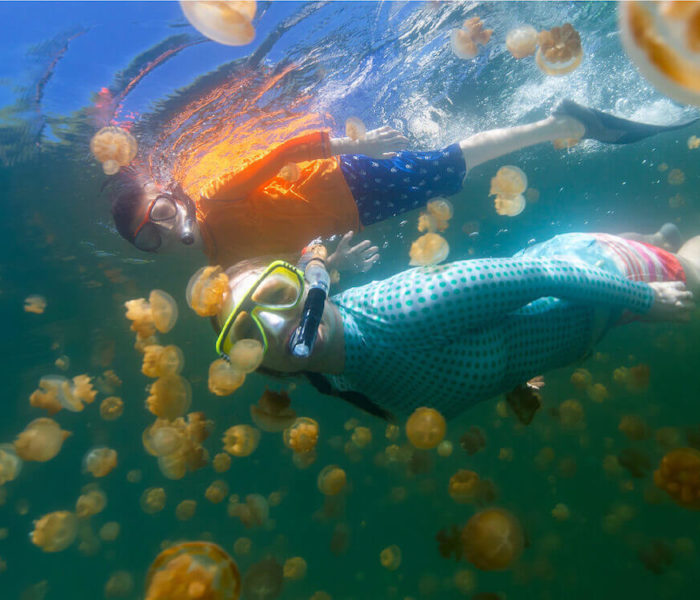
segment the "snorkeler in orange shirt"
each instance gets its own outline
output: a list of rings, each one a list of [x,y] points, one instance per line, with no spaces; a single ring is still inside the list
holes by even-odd
[[[116,177],[112,187],[112,212],[118,232],[140,250],[159,253],[179,244],[203,248],[210,262],[226,267],[242,259],[268,254],[291,253],[316,238],[348,232],[422,206],[435,197],[457,194],[469,169],[509,153],[538,143],[590,139],[613,144],[628,144],[659,133],[687,126],[697,120],[669,126],[649,125],[626,120],[564,100],[548,118],[534,123],[478,133],[440,150],[426,152],[400,151],[409,141],[399,132],[385,126],[367,133],[364,139],[331,138],[327,132],[317,131],[289,139],[239,170],[231,173],[217,156],[208,161],[207,169],[220,167],[220,173],[202,187],[192,184],[187,170],[167,184],[155,183],[136,169],[125,169]],[[351,248],[349,235],[344,238],[340,253],[367,270],[378,257],[367,241]],[[293,182],[279,176],[280,170],[291,162],[299,165],[299,177]]]

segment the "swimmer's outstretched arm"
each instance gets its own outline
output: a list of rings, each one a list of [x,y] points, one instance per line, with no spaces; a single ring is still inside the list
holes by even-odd
[[[222,174],[203,191],[202,195],[210,200],[233,201],[246,197],[256,189],[272,180],[286,164],[310,161],[348,153],[359,153],[378,158],[405,147],[408,141],[401,133],[387,126],[367,132],[364,140],[352,140],[348,138],[330,138],[327,132],[316,132],[293,138],[279,145],[260,159],[252,163],[240,171]]]
[[[602,306],[644,314],[650,310],[655,300],[655,293],[647,283],[631,281],[603,270],[563,259],[505,258],[462,261],[439,267],[412,269],[380,282],[376,282],[344,292],[337,298],[341,304],[351,310],[356,307],[362,312],[372,314],[372,319],[386,325],[407,343],[415,343],[436,336],[452,339],[480,326],[488,325],[510,313],[540,298],[556,297],[588,306]]]

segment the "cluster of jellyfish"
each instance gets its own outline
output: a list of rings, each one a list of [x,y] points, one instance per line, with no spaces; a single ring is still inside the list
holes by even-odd
[[[561,26],[539,32],[531,25],[521,25],[511,30],[506,34],[505,43],[506,48],[515,59],[522,59],[534,55],[537,66],[547,75],[560,76],[572,72],[582,63],[583,51],[579,34],[569,22]],[[478,17],[473,17],[464,21],[461,28],[453,30],[451,34],[451,46],[455,55],[462,59],[473,59],[479,54],[480,46],[485,46],[491,39],[494,30],[484,28],[482,20]]]
[[[442,232],[446,230],[453,215],[453,208],[450,202],[442,197],[433,200],[426,205],[426,211],[420,214],[418,222],[418,232],[426,232],[412,243],[409,252],[411,266],[427,266],[439,264],[448,258],[449,246],[447,240],[437,232]]]

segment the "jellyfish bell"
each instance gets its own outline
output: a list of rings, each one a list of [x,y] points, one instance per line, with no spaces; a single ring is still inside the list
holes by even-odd
[[[560,27],[554,27],[550,30],[539,32],[537,40],[539,46],[535,58],[537,66],[548,75],[559,76],[567,74],[578,68],[582,61],[583,55],[580,36],[570,23],[566,23]]]
[[[174,326],[178,317],[178,309],[175,301],[170,294],[162,290],[155,289],[150,292],[148,302],[150,306],[152,320],[156,329],[161,333],[168,333]]]
[[[23,432],[19,434],[14,444],[15,451],[19,457],[26,461],[46,462],[54,458],[59,452],[66,438],[70,436],[71,432],[62,430],[57,422],[49,418],[39,418],[29,423]]]
[[[0,486],[17,478],[22,469],[23,462],[16,452],[15,447],[11,444],[5,443],[0,445]]]
[[[301,175],[301,171],[299,167],[296,163],[288,163],[279,171],[278,176],[288,182],[291,183],[298,181]]]
[[[526,207],[526,202],[524,197],[520,193],[516,196],[507,198],[498,196],[494,199],[494,205],[497,215],[512,217],[517,216],[523,212]]]
[[[345,471],[340,467],[336,465],[328,465],[322,469],[317,478],[317,487],[325,496],[335,496],[345,489],[347,481],[347,477]]]
[[[184,542],[170,547],[159,554],[150,567],[146,577],[146,600],[238,600],[241,592],[241,579],[237,564],[220,546],[209,542]]]
[[[175,426],[169,421],[158,419],[154,424],[144,430],[142,437],[142,441],[145,449],[154,456],[165,456],[173,454],[181,449],[185,441],[185,436],[181,428]]]
[[[273,600],[281,594],[284,580],[283,567],[272,558],[266,558],[252,565],[245,574],[242,587],[243,593],[243,597],[249,600]]]
[[[452,218],[454,211],[452,204],[446,198],[437,198],[427,203],[426,208],[429,214],[433,216],[438,222],[447,222]]]
[[[223,396],[230,395],[243,385],[245,378],[245,373],[235,368],[226,359],[220,358],[213,361],[210,365],[208,377],[208,387],[211,392],[218,396]]]
[[[537,46],[537,42],[538,32],[532,25],[521,25],[509,31],[506,36],[506,47],[513,57],[517,59],[521,59],[534,54]]]
[[[409,263],[412,266],[430,266],[438,264],[444,261],[447,257],[449,253],[449,246],[445,238],[436,233],[426,233],[412,243],[409,253],[411,259]]]
[[[361,140],[365,139],[366,133],[366,127],[363,121],[359,118],[354,116],[348,118],[345,123],[345,128],[346,136],[355,141]]]
[[[463,59],[473,59],[479,52],[478,45],[485,45],[489,40],[494,30],[483,30],[483,23],[479,17],[475,17],[465,20],[461,29],[454,29],[451,33],[450,41],[452,49],[456,56]]]
[[[693,448],[685,447],[672,450],[663,457],[658,469],[654,473],[654,482],[657,487],[665,491],[676,504],[691,510],[700,510],[700,451]]]
[[[422,449],[431,449],[436,447],[444,438],[446,431],[446,423],[444,418],[436,409],[425,407],[418,407],[408,419],[406,423],[406,434],[408,439],[415,448]]]
[[[161,418],[171,420],[184,415],[191,403],[191,387],[188,381],[179,375],[172,374],[158,378],[150,387],[149,396],[146,401],[146,405],[150,412]]]
[[[209,39],[225,45],[236,46],[248,45],[255,39],[255,29],[251,22],[255,15],[257,3],[253,0],[233,1],[229,0],[217,1],[202,0],[195,2],[181,0],[180,4],[184,14],[192,26]]]
[[[103,490],[98,487],[90,487],[86,486],[76,502],[76,514],[78,518],[85,519],[100,513],[106,507],[107,501],[107,497]]]
[[[315,420],[307,417],[301,417],[296,419],[292,425],[283,431],[283,440],[286,446],[290,448],[297,454],[304,454],[309,453],[314,450],[318,442],[319,430],[319,425]]]
[[[260,437],[260,431],[248,425],[243,424],[230,427],[224,434],[223,439],[224,449],[233,456],[242,457],[248,456],[254,452],[258,445]]]
[[[170,374],[177,374],[181,371],[184,364],[184,355],[182,351],[179,347],[174,345],[162,346],[154,344],[145,347],[142,366],[142,373],[149,377],[156,378]]]
[[[400,548],[396,545],[392,545],[383,549],[380,553],[380,562],[383,567],[391,571],[398,569],[401,563],[402,555]]]
[[[528,182],[527,176],[519,167],[512,165],[507,165],[502,167],[497,171],[496,176],[491,179],[491,182],[489,195],[493,195],[505,197],[512,197],[524,193],[527,188]]]
[[[77,535],[78,525],[78,520],[75,514],[68,511],[57,511],[45,515],[34,522],[34,529],[30,535],[31,542],[40,548],[45,552],[58,552],[66,549],[73,543]]]
[[[134,137],[127,131],[119,127],[109,126],[101,129],[94,135],[90,142],[90,148],[92,153],[97,160],[102,163],[105,174],[110,175],[116,174],[122,166],[128,166],[135,157],[137,153],[138,145]]]
[[[700,106],[700,12],[700,8],[696,2],[647,2],[632,1],[618,3],[620,36],[627,54],[642,74],[654,87],[665,95],[680,103]],[[685,10],[675,10],[676,5]]]
[[[250,373],[256,370],[262,362],[264,353],[262,344],[258,341],[253,339],[240,339],[234,343],[229,353],[229,359],[233,368],[246,374]]]
[[[113,449],[103,447],[101,448],[95,448],[89,451],[85,456],[83,460],[83,471],[91,473],[95,477],[103,477],[110,473],[117,465],[117,452]]]
[[[222,270],[220,266],[206,266],[201,268],[190,278],[186,290],[186,300],[188,304],[199,316],[208,317],[217,315],[221,310],[229,291],[229,281],[227,276]]]
[[[516,517],[504,509],[496,508],[488,508],[471,517],[462,531],[461,538],[465,558],[476,567],[484,571],[501,570],[506,569],[519,558],[524,546],[524,535],[522,527]]]
[[[120,397],[110,396],[104,399],[103,399],[100,405],[100,415],[103,420],[108,421],[112,421],[118,419],[123,413],[124,404]]]
[[[259,399],[257,405],[250,405],[250,411],[251,417],[256,426],[263,431],[268,432],[281,432],[292,425],[296,419],[296,412],[290,407],[291,401],[288,394],[284,391],[278,392],[266,389]]]

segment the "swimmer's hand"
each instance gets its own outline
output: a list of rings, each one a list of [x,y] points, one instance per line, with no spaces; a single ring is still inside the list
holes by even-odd
[[[670,282],[652,282],[648,284],[652,289],[654,293],[654,300],[651,309],[645,316],[645,320],[654,321],[675,321],[686,322],[690,320],[691,314],[695,308],[695,304],[692,293],[686,287],[685,283],[678,281]]]
[[[386,126],[366,132],[365,138],[358,140],[353,140],[348,137],[330,139],[332,155],[349,154],[361,154],[372,158],[379,159],[391,158],[399,151],[407,148],[409,141],[401,132]]]
[[[372,246],[370,241],[366,240],[354,246],[349,245],[355,233],[351,231],[343,236],[334,252],[327,258],[326,263],[328,270],[335,269],[339,271],[354,272],[367,272],[379,260],[378,247]]]

